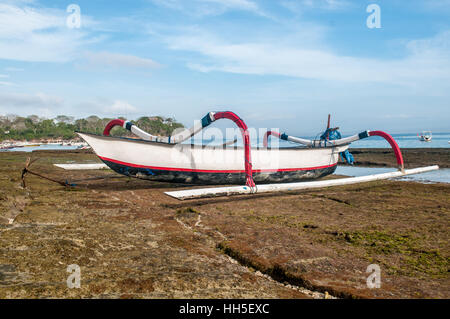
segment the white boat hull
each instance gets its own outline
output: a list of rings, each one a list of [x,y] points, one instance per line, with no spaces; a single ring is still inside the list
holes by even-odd
[[[431,142],[432,138],[430,137],[421,136],[420,139],[420,141],[427,142]]]
[[[139,178],[160,181],[206,184],[245,184],[244,148],[235,146],[205,146],[186,144],[170,144],[116,137],[105,136],[83,133],[78,133],[93,149],[102,161],[112,169],[118,173]],[[323,148],[296,147],[288,148],[251,148],[253,180],[257,183],[293,182],[307,179],[313,179],[331,174],[335,171],[339,158],[339,153],[347,150],[348,144],[343,146]]]

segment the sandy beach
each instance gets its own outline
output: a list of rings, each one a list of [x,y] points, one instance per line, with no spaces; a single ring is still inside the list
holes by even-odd
[[[97,157],[88,151],[5,152],[0,154],[0,298],[326,298],[450,298],[449,259],[450,183],[425,184],[401,181],[383,181],[326,189],[180,202],[165,195],[163,191],[186,188],[186,185],[153,182],[123,177],[109,170],[81,171],[67,171],[54,167],[54,163],[99,163]],[[450,149],[402,149],[407,167],[437,164],[444,168],[450,167]],[[363,166],[395,166],[395,158],[389,149],[353,149],[357,164]],[[40,159],[32,165],[32,169],[47,176],[76,183],[77,187],[67,188],[31,175],[27,176],[27,189],[22,189],[20,175],[26,159],[29,155]],[[81,270],[81,288],[73,289],[67,288],[67,265],[78,264]],[[381,270],[381,288],[368,289],[366,268],[371,264],[378,264]],[[106,179],[92,179],[101,175]]]

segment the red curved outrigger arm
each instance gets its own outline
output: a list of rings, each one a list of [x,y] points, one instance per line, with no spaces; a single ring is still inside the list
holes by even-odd
[[[404,169],[404,163],[402,154],[400,149],[398,145],[392,136],[382,131],[366,131],[348,138],[346,138],[339,140],[334,140],[335,143],[341,141],[341,144],[335,144],[337,145],[350,144],[348,143],[372,136],[378,136],[382,137],[387,141],[388,141],[395,154],[398,166],[401,171],[405,170]],[[294,142],[301,143],[298,138],[284,134],[283,135],[277,132],[273,131],[267,131],[264,136],[263,141],[263,146],[267,147],[268,143],[268,139],[270,135],[283,139]],[[309,141],[313,145],[312,141],[306,140],[303,141]]]
[[[214,113],[214,120],[225,118],[233,121],[241,130],[242,135],[244,144],[245,167],[246,177],[246,185],[250,187],[255,187],[255,184],[253,180],[252,174],[251,151],[250,140],[248,128],[244,121],[238,116],[235,113],[228,111],[224,112],[220,112]]]
[[[382,131],[370,131],[368,136],[378,136],[382,137],[388,141],[394,151],[399,169],[403,171],[404,169],[404,163],[402,154],[400,149],[398,145],[392,136]]]
[[[110,135],[110,132],[112,128],[116,126],[121,126],[122,128],[125,122],[126,121],[119,119],[113,119],[107,124],[103,132],[103,135],[108,136]]]
[[[273,135],[279,138],[281,137],[280,133],[273,131],[267,131],[264,136],[263,139],[263,145],[266,149],[268,145],[268,137],[271,135]]]
[[[252,175],[251,149],[249,133],[248,128],[244,121],[238,116],[234,113],[229,111],[223,112],[212,112],[207,114],[202,120],[202,126],[198,129],[202,129],[204,128],[216,120],[223,119],[228,119],[233,121],[241,130],[242,135],[244,144],[244,152],[245,160],[244,164],[246,177],[246,185],[250,187],[255,187],[255,184]],[[116,126],[120,126],[124,127],[126,121],[119,119],[114,119],[109,122],[106,126],[103,132],[103,135],[108,136],[112,128]],[[130,129],[132,127],[127,125],[126,129]]]

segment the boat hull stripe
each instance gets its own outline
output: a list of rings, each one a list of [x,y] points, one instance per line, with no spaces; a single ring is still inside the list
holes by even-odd
[[[216,173],[245,173],[245,170],[209,170],[195,169],[179,168],[165,167],[149,166],[130,163],[124,162],[109,158],[105,157],[99,156],[103,161],[110,162],[126,166],[138,168],[142,168],[158,170],[174,171],[191,172]],[[337,165],[337,163],[329,165],[303,168],[291,168],[269,169],[265,169],[251,170],[255,173],[264,172],[277,172],[300,171],[305,171],[321,169],[329,168]]]

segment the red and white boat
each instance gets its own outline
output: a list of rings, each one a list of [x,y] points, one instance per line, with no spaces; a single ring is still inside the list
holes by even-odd
[[[210,112],[193,127],[175,135],[167,137],[160,137],[154,136],[140,129],[130,122],[118,119],[111,121],[105,128],[103,136],[79,132],[78,135],[88,143],[103,162],[116,172],[129,176],[157,181],[178,182],[194,184],[245,184],[253,188],[256,183],[269,183],[292,182],[314,179],[331,174],[335,171],[339,158],[340,153],[346,151],[351,142],[374,135],[381,136],[388,140],[396,153],[398,166],[403,170],[403,159],[397,144],[389,134],[379,131],[367,131],[345,138],[333,140],[328,139],[314,140],[309,140],[269,131],[265,136],[264,147],[251,147],[248,128],[242,119],[232,112]],[[207,146],[182,143],[218,119],[230,119],[241,129],[244,147],[232,146],[225,144],[221,146]],[[267,140],[270,135],[296,143],[299,146],[284,148],[275,148],[267,147]],[[139,139],[108,136],[113,126],[122,126],[141,138]]]

